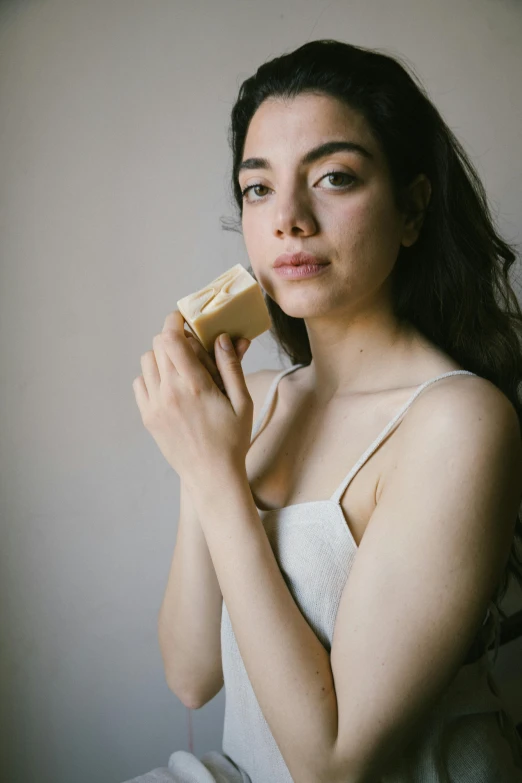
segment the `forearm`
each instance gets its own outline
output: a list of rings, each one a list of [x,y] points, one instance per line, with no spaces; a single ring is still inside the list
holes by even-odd
[[[182,483],[180,489],[180,511],[176,543],[166,589],[158,618],[158,637],[168,685],[183,700],[195,703],[203,696],[207,682],[215,681],[217,677],[216,667],[220,659],[220,632],[222,597],[206,541],[194,506],[186,488]]]
[[[329,656],[297,606],[282,576],[253,500],[245,473],[223,467],[210,478],[194,500],[244,665],[261,709],[293,778],[300,783],[316,783],[328,779],[326,771],[330,770],[337,729],[337,704]]]

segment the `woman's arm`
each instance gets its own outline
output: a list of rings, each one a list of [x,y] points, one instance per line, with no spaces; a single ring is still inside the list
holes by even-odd
[[[384,478],[380,499],[370,519],[339,604],[330,655],[339,713],[339,721],[332,769],[342,771],[349,764],[359,780],[377,780],[392,767],[465,662],[465,658],[505,568],[513,541],[515,521],[522,493],[522,451],[516,410],[502,393],[485,379],[478,378],[435,385],[420,396],[402,422],[397,457]],[[331,781],[344,779],[333,772]]]
[[[190,495],[181,481],[180,486],[180,511],[177,538],[166,589],[158,620],[159,643],[165,669],[166,679],[170,688],[186,706],[195,709],[202,706],[217,694],[223,685],[220,632],[222,605],[222,595],[204,534]],[[270,383],[279,370],[262,370],[244,375],[254,406],[253,417],[255,421],[264,401]],[[212,370],[209,362],[206,367]]]
[[[180,513],[176,543],[166,589],[158,620],[159,643],[169,687],[188,708],[195,709],[205,703],[219,691],[223,684],[221,657],[220,629],[222,605],[222,595],[204,535],[189,494],[181,482],[180,489]]]

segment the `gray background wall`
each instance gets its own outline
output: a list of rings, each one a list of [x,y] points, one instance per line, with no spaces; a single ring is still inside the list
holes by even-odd
[[[143,354],[178,300],[237,262],[248,263],[241,236],[221,231],[220,217],[234,214],[228,196],[229,153],[226,136],[230,110],[241,82],[263,62],[308,40],[331,37],[404,55],[413,64],[435,102],[470,153],[483,178],[500,228],[509,241],[521,241],[522,5],[514,0],[350,0],[320,3],[316,0],[190,0],[111,0],[4,2],[0,6],[0,381],[1,647],[2,769],[11,783],[115,783],[165,764],[171,751],[220,749],[225,692],[191,715],[165,684],[157,638],[157,618],[176,537],[179,482],[140,420],[132,388]],[[501,649],[496,671],[517,719],[522,720],[519,641]],[[267,333],[254,342],[244,361],[245,372],[279,365],[273,340]],[[513,593],[510,606],[517,609],[521,600]]]

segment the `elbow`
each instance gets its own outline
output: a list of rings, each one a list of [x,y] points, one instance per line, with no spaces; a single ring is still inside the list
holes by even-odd
[[[194,699],[187,692],[186,684],[184,685],[179,683],[179,677],[175,677],[169,662],[160,645],[163,662],[163,669],[165,681],[169,689],[184,705],[190,709],[196,709]]]
[[[356,757],[339,757],[334,754],[331,758],[331,763],[329,769],[317,778],[317,783],[358,783],[381,783],[381,779],[384,772],[382,762],[369,764],[368,762]]]
[[[307,778],[303,777],[303,782],[306,778],[310,783],[382,783],[381,778],[374,776],[362,775],[351,768],[345,766],[341,769],[337,768],[333,772],[331,768],[325,771],[324,770],[319,773]]]
[[[337,767],[334,771],[329,770],[327,774],[324,774],[316,780],[316,783],[381,783],[382,779],[379,775],[358,769],[355,765],[348,765],[344,764],[341,768]]]
[[[170,676],[168,671],[165,668],[165,680],[169,689],[183,704],[183,705],[189,709],[198,709],[201,705],[182,689],[180,688],[178,683]]]
[[[316,753],[312,759],[302,752],[299,761],[294,769],[290,768],[293,778],[301,783],[382,783],[382,778],[386,771],[383,767],[382,762],[369,764],[356,750],[354,754],[341,753],[337,747],[333,748],[330,746],[328,753]]]

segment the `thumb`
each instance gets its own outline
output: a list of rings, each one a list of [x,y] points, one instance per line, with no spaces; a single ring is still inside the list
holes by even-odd
[[[227,396],[231,403],[237,415],[241,415],[252,402],[245,380],[241,362],[236,352],[228,334],[224,333],[216,338],[214,348],[218,367],[225,389]],[[224,338],[226,347],[222,347],[221,340]]]

